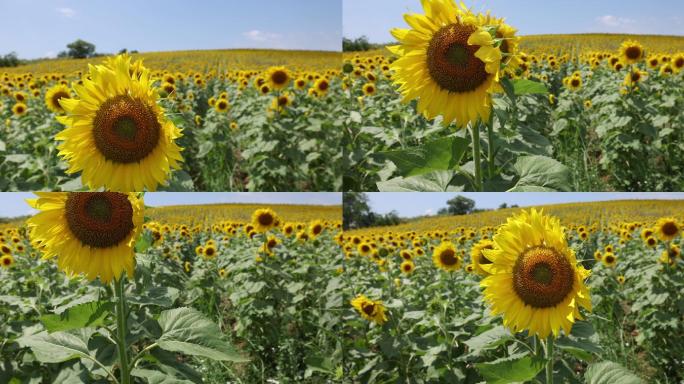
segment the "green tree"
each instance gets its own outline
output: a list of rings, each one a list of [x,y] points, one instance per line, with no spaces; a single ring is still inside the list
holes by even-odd
[[[471,213],[475,207],[475,201],[474,201],[463,196],[459,195],[447,201],[447,210],[448,214],[453,215],[465,215]]]
[[[95,45],[83,40],[79,39],[67,45],[68,50],[67,53],[69,57],[74,58],[86,58],[94,56],[95,52]]]

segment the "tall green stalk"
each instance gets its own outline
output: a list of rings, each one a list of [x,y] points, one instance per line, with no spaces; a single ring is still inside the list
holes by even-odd
[[[123,384],[130,384],[131,382],[127,345],[126,341],[127,327],[127,312],[124,285],[123,281],[125,277],[123,274],[114,282],[117,299],[116,307],[117,323],[117,342],[121,376],[120,383]]]
[[[493,127],[494,119],[494,112],[492,107],[490,114],[487,124],[488,146],[488,176],[491,180],[494,176],[495,170],[494,155],[495,157],[494,138],[494,131]]]
[[[553,357],[554,347],[554,340],[553,336],[548,336],[546,342],[546,347],[547,345],[546,352],[546,384],[553,384],[553,369],[554,361]]]
[[[472,152],[474,164],[475,174],[475,191],[483,191],[481,165],[480,141],[479,128],[480,125],[478,121],[476,124],[471,124],[472,144]]]

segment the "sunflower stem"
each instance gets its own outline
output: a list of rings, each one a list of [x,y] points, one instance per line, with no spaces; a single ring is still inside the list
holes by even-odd
[[[114,282],[117,299],[116,309],[117,321],[117,342],[121,375],[120,384],[130,384],[130,368],[128,360],[128,353],[126,340],[127,324],[126,302],[123,279],[125,278],[123,274]]]
[[[494,149],[494,131],[493,127],[494,119],[494,112],[492,107],[487,125],[488,145],[488,179],[493,179],[495,170],[494,157],[495,152]]]
[[[546,380],[546,384],[553,384],[553,369],[554,361],[553,357],[554,347],[554,340],[553,336],[549,336],[546,341]]]
[[[479,127],[480,123],[471,124],[472,142],[473,146],[472,149],[475,173],[475,191],[482,191],[482,182],[481,163],[480,142]]]

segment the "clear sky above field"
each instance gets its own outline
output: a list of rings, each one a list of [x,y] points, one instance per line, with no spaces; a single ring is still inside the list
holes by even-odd
[[[53,57],[69,43],[80,38],[95,44],[98,52],[115,53],[124,48],[143,52],[154,51],[235,48],[268,48],[322,50],[341,50],[342,19],[342,0],[196,0],[119,0],[115,1],[63,0],[0,0],[0,36],[0,54],[16,51],[21,58]]]
[[[225,192],[211,193],[206,192],[186,193],[155,192],[157,193],[146,193],[145,202],[147,206],[191,205],[221,203],[245,203],[268,204],[294,204],[317,205],[342,205],[342,193],[315,193],[311,192],[295,193],[229,193]],[[15,217],[34,213],[35,211],[26,204],[25,199],[35,197],[34,193],[20,193],[0,193],[0,217]]]
[[[509,205],[529,206],[576,202],[583,202],[617,200],[653,199],[684,200],[684,193],[368,193],[371,207],[373,211],[384,214],[396,209],[401,217],[411,217],[436,214],[440,208],[446,207],[446,201],[458,195],[462,195],[475,201],[477,208],[490,209],[497,208],[504,202]]]
[[[477,11],[490,11],[498,17],[505,17],[510,25],[516,27],[521,35],[536,34],[558,34],[600,32],[607,33],[659,34],[674,35],[684,35],[684,0],[653,0],[649,1],[625,0],[576,1],[566,0],[464,0],[465,5]],[[354,38],[365,35],[373,42],[382,43],[394,41],[388,30],[395,27],[406,28],[406,24],[403,20],[403,13],[422,13],[421,0],[344,0],[343,11],[343,29],[345,37]]]

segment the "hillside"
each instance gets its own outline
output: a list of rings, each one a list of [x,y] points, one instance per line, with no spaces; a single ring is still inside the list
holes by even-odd
[[[652,221],[659,217],[666,216],[672,216],[679,219],[684,219],[684,200],[626,200],[620,201],[557,204],[540,206],[545,212],[559,217],[564,225],[577,225],[598,222],[604,225],[619,222],[644,221]],[[495,210],[460,216],[443,216],[423,217],[407,221],[406,223],[392,227],[384,227],[368,228],[358,231],[369,232],[384,232],[388,231],[399,232],[424,232],[438,230],[452,230],[458,227],[471,227],[496,226],[505,222],[507,218],[523,209],[530,209],[531,207],[511,208]]]

